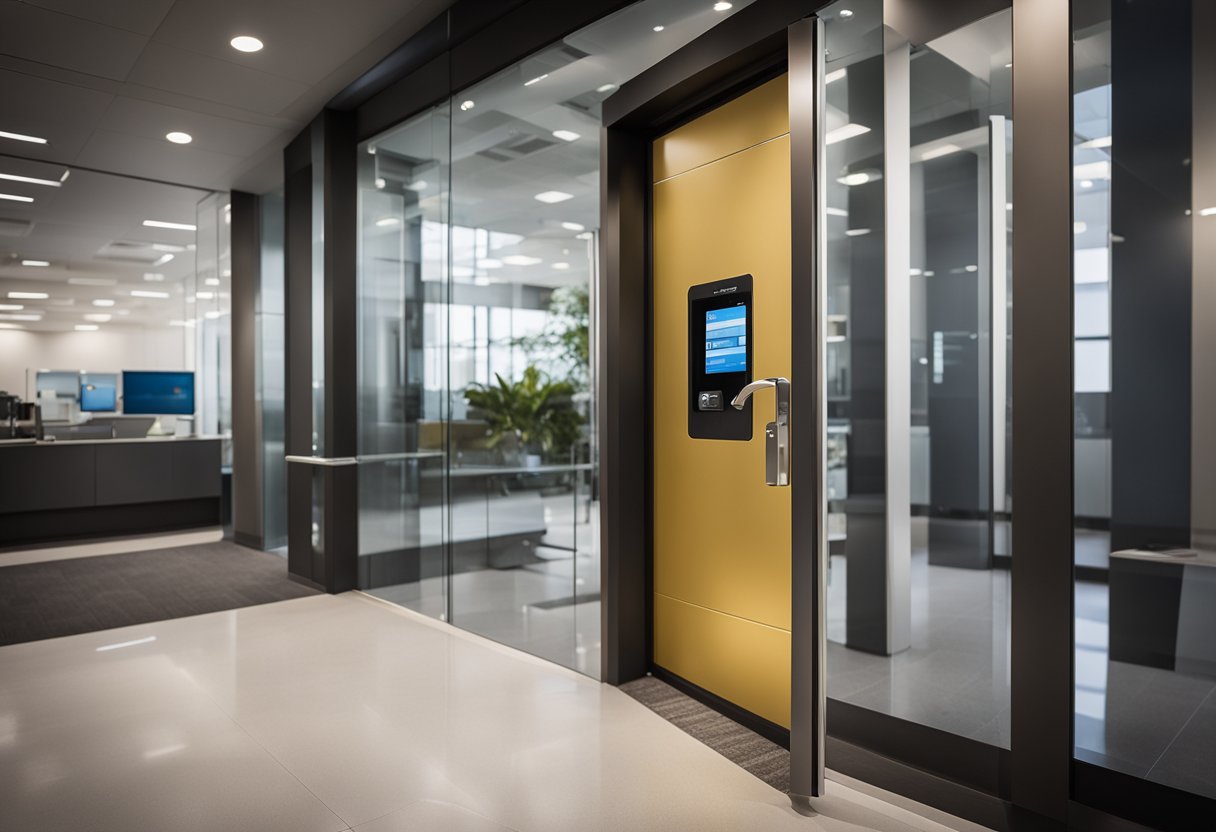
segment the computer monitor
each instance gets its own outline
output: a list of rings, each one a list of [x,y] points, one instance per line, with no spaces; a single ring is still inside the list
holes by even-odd
[[[118,381],[117,374],[109,373],[83,373],[80,377],[79,402],[81,412],[113,412],[117,410],[117,391]]]
[[[122,379],[122,412],[128,414],[169,415],[193,415],[195,410],[194,373],[189,371],[124,371]]]

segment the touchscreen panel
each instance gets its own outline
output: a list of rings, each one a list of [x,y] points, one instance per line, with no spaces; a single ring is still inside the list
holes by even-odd
[[[705,374],[747,372],[747,311],[744,303],[731,307],[709,310],[705,314]]]

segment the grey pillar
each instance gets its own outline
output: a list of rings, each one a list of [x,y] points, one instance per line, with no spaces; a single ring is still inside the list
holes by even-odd
[[[232,466],[233,532],[237,543],[259,549],[264,547],[262,443],[257,376],[259,349],[257,334],[257,301],[260,278],[260,212],[258,196],[234,190],[231,194],[231,360],[233,458]]]

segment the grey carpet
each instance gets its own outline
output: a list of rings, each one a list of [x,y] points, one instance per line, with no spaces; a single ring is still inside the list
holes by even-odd
[[[250,606],[318,594],[315,590],[289,581],[285,558],[223,541],[215,543],[148,551],[0,567],[0,646]]]
[[[771,786],[783,792],[789,792],[789,751],[682,693],[659,679],[648,676],[621,685],[620,689],[690,735]]]

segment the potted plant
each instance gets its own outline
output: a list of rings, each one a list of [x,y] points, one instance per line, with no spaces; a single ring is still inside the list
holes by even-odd
[[[464,392],[467,403],[489,424],[490,447],[496,447],[508,436],[513,437],[525,457],[525,465],[536,466],[544,458],[554,461],[565,461],[572,446],[579,440],[582,420],[573,403],[574,385],[567,381],[553,381],[534,366],[528,366],[519,381],[508,380],[495,373],[496,384],[472,383]]]

